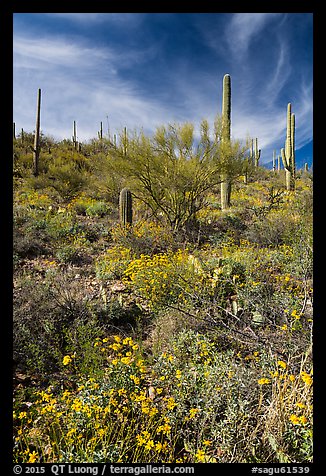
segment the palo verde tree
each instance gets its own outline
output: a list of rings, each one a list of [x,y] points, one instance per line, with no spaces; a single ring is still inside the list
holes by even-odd
[[[153,216],[168,223],[173,231],[188,229],[193,226],[197,213],[206,203],[207,194],[217,185],[221,182],[221,174],[227,173],[231,181],[236,174],[241,176],[244,151],[240,144],[229,141],[225,143],[221,140],[222,134],[222,122],[220,118],[215,121],[214,132],[211,137],[207,120],[203,120],[200,126],[199,140],[195,138],[194,125],[190,123],[181,124],[171,124],[157,128],[156,133],[150,138],[141,133],[128,136],[128,148],[112,147],[108,158],[107,165],[110,176],[114,175],[121,185],[131,190],[134,197],[140,200],[150,209]]]
[[[146,205],[157,219],[166,221],[174,232],[186,226],[194,219],[196,214],[204,205],[204,199],[205,193],[211,186],[214,174],[214,166],[209,159],[209,150],[212,144],[205,135],[206,125],[202,125],[202,135],[198,145],[194,146],[194,128],[192,124],[187,123],[183,125],[172,125],[159,127],[152,138],[147,137],[142,133],[134,133],[132,137],[128,137],[128,149],[122,148],[113,148],[110,153],[111,159],[109,167],[115,176],[124,176],[124,185],[131,189],[134,196]]]

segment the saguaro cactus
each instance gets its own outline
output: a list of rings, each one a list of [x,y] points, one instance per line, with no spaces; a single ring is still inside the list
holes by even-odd
[[[277,151],[273,150],[273,171],[275,174],[276,166],[276,152]]]
[[[259,160],[261,155],[261,151],[262,150],[258,149],[258,138],[256,138],[255,141],[254,158],[254,163],[255,167],[258,167],[259,165]]]
[[[76,122],[74,119],[73,124],[73,134],[72,138],[73,144],[76,150],[77,146],[77,141],[76,126]]]
[[[251,146],[249,150],[249,155],[250,165],[253,166],[254,162],[254,141],[255,140],[251,139]]]
[[[222,110],[222,141],[226,142],[230,142],[231,134],[231,78],[229,74],[225,74],[223,78]],[[224,210],[230,207],[231,185],[231,181],[226,172],[221,175],[221,209]]]
[[[103,138],[103,124],[101,120],[100,125],[100,130],[98,132],[98,136],[99,140],[102,140]]]
[[[125,227],[132,225],[132,216],[133,212],[132,207],[132,196],[130,190],[126,188],[123,188],[120,193],[119,202],[120,220],[121,224]]]
[[[123,138],[122,142],[123,150],[123,155],[126,156],[127,154],[128,137],[127,132],[127,127],[124,127]]]
[[[291,111],[291,103],[288,103],[287,110],[287,130],[286,135],[285,148],[282,148],[281,151],[282,161],[285,169],[286,177],[286,186],[287,190],[292,191],[295,189],[295,174],[296,170],[295,161],[295,115]]]
[[[33,155],[33,174],[34,176],[38,176],[39,172],[39,164],[40,142],[40,121],[41,99],[41,89],[38,89],[37,102],[36,123],[34,140]]]

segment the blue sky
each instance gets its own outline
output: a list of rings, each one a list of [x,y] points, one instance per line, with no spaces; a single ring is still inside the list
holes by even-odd
[[[216,115],[221,113],[223,75],[227,73],[231,75],[232,97],[232,137],[245,141],[247,136],[257,137],[262,151],[261,162],[270,162],[274,148],[278,152],[284,146],[287,102],[291,102],[296,118],[296,148],[301,148],[313,140],[313,15],[308,13],[71,13],[16,13],[14,17],[13,60],[14,93],[13,116],[18,131],[22,128],[30,132],[34,130],[37,88],[42,88],[41,130],[59,140],[72,137],[72,123],[76,119],[78,140],[84,141],[96,136],[102,120],[105,133],[119,133],[124,126],[151,134],[160,124],[192,122],[198,132],[201,120],[206,118],[212,126]]]

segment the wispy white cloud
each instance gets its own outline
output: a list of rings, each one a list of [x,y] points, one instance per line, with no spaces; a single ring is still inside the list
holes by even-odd
[[[276,100],[279,94],[282,90],[286,84],[292,72],[292,68],[291,63],[289,60],[289,55],[288,48],[285,42],[280,42],[275,55],[277,59],[275,63],[271,69],[269,74],[268,81],[266,81],[266,87],[264,91],[265,102],[269,104],[273,104]]]
[[[25,38],[21,36],[14,40],[14,115],[20,118],[22,128],[32,130],[34,126],[34,105],[36,90],[41,87],[43,96],[42,123],[47,132],[56,136],[66,137],[73,120],[78,120],[79,141],[95,137],[100,122],[108,115],[110,124],[117,130],[125,126],[134,130],[135,124],[151,132],[155,127],[167,121],[171,112],[168,106],[160,103],[158,99],[145,97],[143,92],[136,87],[132,79],[126,80],[119,75],[119,68],[139,62],[150,54],[154,54],[153,49],[127,53],[122,57],[118,51],[107,48],[90,47],[71,39],[68,41],[61,38],[48,38],[41,42],[34,38]]]
[[[98,61],[112,61],[115,57],[108,48],[104,49],[102,48],[85,46],[75,44],[72,40],[60,38],[31,38],[19,36],[15,36],[13,44],[14,58],[14,67],[19,68],[24,67],[36,69],[40,69],[49,68],[52,64],[54,67],[61,66],[76,67],[84,64],[84,67],[90,67],[94,63]]]
[[[127,51],[117,48],[112,48],[108,46],[91,45],[87,41],[77,37],[67,35],[63,37],[55,36],[45,36],[40,38],[15,35],[13,43],[14,63],[14,68],[26,67],[35,69],[39,68],[43,70],[52,66],[56,67],[65,66],[73,68],[80,68],[86,71],[96,65],[101,66],[104,72],[108,65],[117,68],[130,67],[134,64],[136,64],[153,57],[156,53],[156,45],[139,49],[131,48]]]
[[[137,26],[142,22],[144,14],[136,13],[80,13],[77,12],[73,13],[51,13],[41,14],[44,15],[60,18],[61,20],[65,20],[81,24],[86,24],[93,23],[91,24],[109,23],[113,23],[119,25],[133,24]]]
[[[227,25],[226,32],[227,42],[232,53],[237,55],[238,59],[249,51],[250,45],[253,39],[259,35],[267,23],[275,19],[280,14],[274,13],[236,13],[231,15],[229,24]]]

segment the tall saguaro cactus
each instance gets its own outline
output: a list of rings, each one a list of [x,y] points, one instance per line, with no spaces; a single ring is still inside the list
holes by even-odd
[[[255,141],[254,158],[254,163],[255,167],[257,167],[259,166],[259,162],[261,154],[261,150],[259,149],[258,148],[258,138],[256,138]]]
[[[126,227],[132,225],[132,216],[133,212],[132,207],[132,196],[130,190],[126,188],[123,188],[120,193],[119,202],[120,221],[123,226]]]
[[[285,169],[286,177],[286,187],[288,191],[293,191],[295,188],[295,174],[296,170],[295,159],[295,115],[291,111],[291,103],[288,103],[287,110],[287,128],[286,135],[285,148],[281,148],[281,153],[283,164]]]
[[[33,154],[33,175],[38,177],[39,173],[39,164],[40,142],[40,121],[41,99],[41,89],[38,89],[37,101],[36,122],[34,141]]]
[[[77,141],[76,126],[76,122],[74,119],[73,124],[73,134],[72,138],[73,144],[76,150],[77,146]]]
[[[250,165],[253,166],[254,162],[254,141],[255,140],[251,139],[251,145],[249,151],[249,157]]]
[[[277,151],[273,150],[273,163],[272,161],[273,167],[272,167],[274,174],[276,170],[276,152]]]
[[[101,120],[100,125],[100,130],[98,132],[98,136],[99,140],[102,140],[103,138],[103,124]]]
[[[127,154],[128,137],[127,132],[127,127],[124,127],[123,138],[122,142],[123,150],[123,155],[126,156]]]
[[[222,110],[222,141],[226,142],[230,142],[231,136],[231,78],[229,74],[225,74],[223,78]],[[224,210],[230,207],[231,185],[231,181],[226,172],[221,174],[221,209]]]
[[[223,140],[227,140],[230,141],[231,133],[231,79],[229,74],[225,74],[223,78],[223,84],[222,107],[222,136]]]

